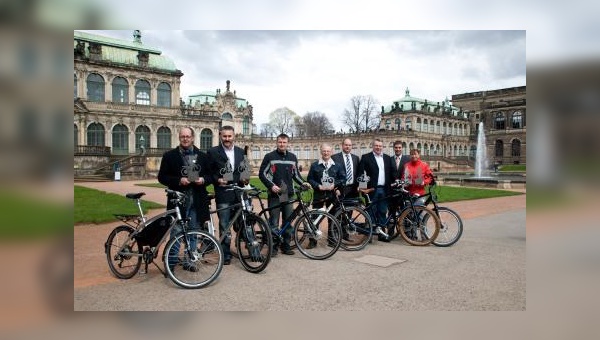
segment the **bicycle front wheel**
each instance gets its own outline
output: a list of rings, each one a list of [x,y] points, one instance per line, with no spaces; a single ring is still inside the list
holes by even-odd
[[[437,246],[441,247],[445,247],[450,246],[457,242],[460,238],[462,234],[463,230],[463,223],[460,217],[456,212],[451,209],[444,207],[438,207],[437,214],[440,220],[440,230],[438,235],[432,243]],[[425,215],[425,219],[429,217],[429,215]]]
[[[173,282],[181,287],[194,289],[204,287],[212,283],[219,275],[222,269],[224,260],[224,256],[222,248],[217,240],[211,235],[202,231],[190,231],[186,233],[181,233],[171,239],[167,244],[164,250],[163,258],[166,273]]]
[[[357,251],[363,249],[368,243],[372,235],[371,221],[369,215],[361,208],[357,206],[344,207],[346,208],[343,210],[338,210],[335,215],[336,220],[338,221],[342,230],[342,237],[341,248],[350,251]]]
[[[342,237],[342,231],[340,226],[334,216],[326,212],[318,210],[313,210],[298,218],[294,226],[294,238],[297,248],[302,254],[311,259],[320,260],[326,259],[332,256],[340,248]]]
[[[412,208],[406,208],[401,214],[398,220],[397,229],[399,229],[401,237],[409,244],[419,246],[423,246],[431,244],[435,239],[439,233],[440,225],[439,219],[433,211],[422,206],[414,206],[414,212]]]
[[[105,251],[109,267],[112,273],[117,277],[121,279],[130,279],[139,271],[142,259],[142,250],[139,246],[138,241],[131,237],[131,235],[135,230],[133,227],[125,225],[121,225],[112,230],[105,244]]]
[[[264,270],[270,262],[272,249],[272,239],[270,229],[266,222],[261,218],[255,215],[251,214],[246,216],[246,225],[242,225],[236,236],[236,247],[238,252],[238,256],[244,268],[251,273],[258,273]]]

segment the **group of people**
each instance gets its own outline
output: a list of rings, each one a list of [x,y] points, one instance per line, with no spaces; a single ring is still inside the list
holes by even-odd
[[[313,207],[320,208],[329,194],[343,195],[348,198],[357,197],[361,193],[368,196],[375,204],[372,217],[379,227],[383,225],[388,212],[393,213],[398,208],[396,204],[381,198],[389,194],[393,182],[398,179],[410,181],[407,189],[412,193],[424,194],[424,187],[432,181],[433,177],[429,166],[421,160],[418,149],[410,149],[410,156],[402,155],[402,144],[399,140],[394,143],[394,156],[383,153],[383,142],[377,138],[373,140],[372,151],[359,157],[352,153],[352,141],[348,138],[343,140],[341,153],[332,154],[332,145],[325,143],[320,146],[321,157],[310,166],[306,181],[301,176],[296,155],[288,150],[289,136],[281,133],[276,140],[276,149],[265,155],[259,169],[259,178],[268,190],[268,207],[277,206],[293,197],[295,190],[294,183],[314,190]],[[231,211],[227,207],[236,203],[235,194],[224,186],[230,184],[245,185],[249,182],[247,176],[242,176],[245,159],[245,151],[234,144],[235,132],[233,126],[224,126],[219,130],[220,145],[211,148],[205,153],[194,146],[194,131],[187,126],[179,130],[179,145],[163,155],[158,175],[159,182],[171,189],[186,193],[186,204],[181,211],[185,218],[190,218],[190,229],[200,229],[209,218],[209,202],[207,186],[213,184],[218,212],[220,235],[226,235],[221,242],[224,252],[224,265],[231,264],[230,240],[230,231],[226,228],[230,220]],[[293,212],[293,204],[284,204],[279,208],[273,209],[268,222],[271,228],[279,228],[280,215],[286,220]],[[272,256],[276,256],[280,249],[282,254],[293,255],[294,251],[290,247],[291,231],[289,227],[283,235],[281,244],[274,244]],[[377,226],[378,240],[390,241],[386,231]],[[180,231],[173,228],[171,238]],[[184,269],[194,270],[194,267],[184,265]]]

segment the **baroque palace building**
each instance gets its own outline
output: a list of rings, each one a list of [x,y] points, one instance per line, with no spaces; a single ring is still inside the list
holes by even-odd
[[[195,131],[195,145],[204,150],[218,144],[218,129],[224,125],[233,125],[236,132],[236,144],[245,149],[255,175],[265,154],[277,148],[275,138],[256,135],[253,121],[253,108],[246,99],[237,96],[228,79],[225,90],[205,91],[182,99],[180,93],[182,71],[177,69],[173,61],[157,49],[144,45],[139,31],[134,31],[132,42],[74,31],[74,156],[75,178],[88,176],[111,177],[114,170],[121,170],[125,177],[156,176],[163,152],[179,144],[178,129],[187,125]],[[355,134],[334,133],[330,135],[298,138],[290,138],[290,150],[297,155],[300,165],[306,172],[311,163],[320,157],[319,147],[323,143],[332,144],[335,153],[340,151],[343,139],[352,138],[354,153],[360,156],[371,151],[371,142],[375,137],[383,140],[386,153],[393,154],[393,142],[398,140],[402,141],[405,154],[412,148],[420,149],[423,159],[436,171],[471,171],[474,161],[478,123],[483,120],[487,139],[488,157],[498,164],[525,163],[526,130],[525,125],[525,86],[512,88],[453,95],[451,103],[447,98],[440,102],[412,97],[406,88],[405,96],[381,107],[381,122],[378,130]]]

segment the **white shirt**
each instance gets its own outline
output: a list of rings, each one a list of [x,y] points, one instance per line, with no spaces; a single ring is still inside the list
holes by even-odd
[[[232,170],[234,167],[235,161],[234,159],[235,151],[233,146],[229,149],[224,146],[223,147],[224,151],[231,165]]]
[[[377,155],[374,151],[373,154],[377,163],[379,169],[377,185],[381,186],[385,185],[385,169],[383,157],[383,154],[379,155]]]
[[[332,160],[334,159],[329,159],[327,162],[320,158],[318,164],[323,164],[325,168],[325,170],[328,170],[329,168],[330,167],[336,163]]]

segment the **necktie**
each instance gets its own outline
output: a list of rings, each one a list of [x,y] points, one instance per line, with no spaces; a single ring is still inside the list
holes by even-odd
[[[353,183],[352,168],[351,161],[349,156],[347,153],[346,158],[346,168],[347,180],[347,184],[349,184]]]
[[[398,170],[400,163],[400,156],[396,156],[396,167]]]

